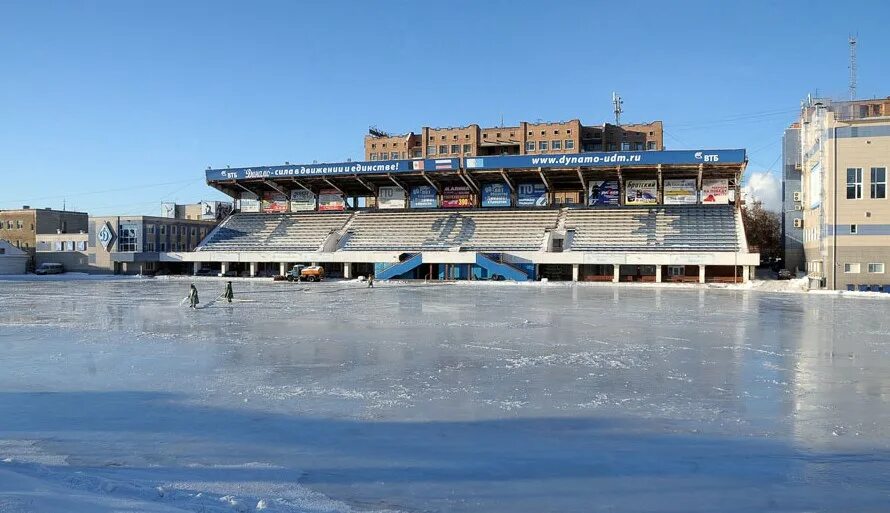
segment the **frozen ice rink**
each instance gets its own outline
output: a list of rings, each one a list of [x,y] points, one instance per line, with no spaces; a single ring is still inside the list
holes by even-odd
[[[342,512],[390,510],[404,512],[732,512],[887,511],[890,502],[890,300],[725,290],[510,284],[404,285],[380,283],[372,291],[352,282],[301,285],[258,280],[235,281],[236,303],[213,302],[225,283],[211,278],[196,281],[204,307],[194,311],[180,305],[190,282],[181,280],[0,281],[0,512]]]

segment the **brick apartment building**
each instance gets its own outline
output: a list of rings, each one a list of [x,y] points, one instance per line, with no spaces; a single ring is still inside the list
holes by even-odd
[[[35,254],[38,243],[38,235],[59,234],[73,234],[86,233],[88,229],[88,214],[83,212],[61,211],[48,208],[38,209],[25,206],[21,209],[7,210],[0,211],[0,239],[5,240],[29,254],[29,266],[33,267]]]
[[[392,135],[371,129],[364,142],[364,160],[385,160],[421,158],[504,155],[574,153],[596,151],[625,151],[664,150],[662,121],[642,124],[587,126],[576,120],[543,123],[521,122],[516,126],[494,127],[484,127],[474,124],[464,127],[437,128],[423,127],[419,134],[412,132],[400,135]]]

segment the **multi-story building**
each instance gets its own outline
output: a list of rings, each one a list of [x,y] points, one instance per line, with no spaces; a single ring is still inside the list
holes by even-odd
[[[801,229],[794,227],[801,224],[803,217],[801,197],[801,179],[800,124],[796,122],[784,131],[782,143],[783,180],[782,185],[782,237],[784,249],[784,260],[785,268],[793,272],[803,271],[806,267]]]
[[[88,263],[92,269],[101,269],[107,272],[130,274],[154,272],[162,261],[162,254],[192,251],[217,223],[216,221],[193,220],[146,216],[102,216],[89,218]]]
[[[808,99],[802,107],[800,120],[801,204],[803,216],[792,228],[803,241],[807,270],[812,283],[831,289],[870,289],[890,285],[890,277],[885,273],[890,260],[890,200],[887,189],[887,171],[890,166],[890,97],[883,99],[834,102],[820,99]]]
[[[474,124],[464,127],[442,128],[423,127],[418,134],[413,132],[400,135],[392,135],[371,129],[365,139],[365,160],[388,160],[420,158],[508,155],[576,153],[594,151],[625,151],[664,150],[662,121],[642,124],[586,126],[576,119],[563,122],[521,122],[516,126],[494,127],[484,127]]]
[[[35,254],[39,235],[58,234],[71,234],[86,233],[88,226],[88,215],[82,212],[78,212],[54,210],[49,208],[38,209],[23,205],[22,209],[6,210],[0,211],[0,239],[5,240],[28,253],[29,257],[29,266],[33,267]]]

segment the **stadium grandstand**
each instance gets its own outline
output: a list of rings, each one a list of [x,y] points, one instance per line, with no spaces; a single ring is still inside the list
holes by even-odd
[[[748,250],[740,214],[740,182],[747,162],[744,150],[687,150],[681,151],[628,151],[419,159],[208,169],[206,183],[233,198],[236,209],[191,252],[165,254],[167,261],[192,262],[195,270],[208,269],[218,273],[283,274],[293,263],[323,265],[329,275],[347,277],[373,274],[379,279],[475,279],[676,282],[745,282],[760,256]]]

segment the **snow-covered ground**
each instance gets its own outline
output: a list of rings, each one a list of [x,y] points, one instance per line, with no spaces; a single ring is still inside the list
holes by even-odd
[[[890,497],[890,302],[856,296],[768,292],[761,286],[713,288],[606,286],[378,283],[370,290],[361,283],[290,284],[259,280],[236,280],[234,304],[215,301],[223,280],[196,280],[204,307],[194,311],[181,306],[189,282],[181,279],[0,280],[0,512],[333,512],[384,511],[416,512],[765,511],[883,511]]]

